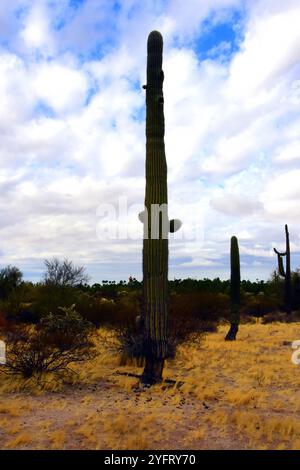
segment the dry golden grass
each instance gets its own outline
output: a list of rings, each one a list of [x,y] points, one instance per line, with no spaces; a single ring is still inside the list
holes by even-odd
[[[47,376],[42,384],[38,385],[33,381],[14,380],[0,375],[0,448],[123,449],[219,448],[262,449],[300,449],[300,368],[291,362],[292,349],[282,342],[300,339],[300,323],[283,324],[277,323],[265,325],[258,323],[241,325],[237,342],[224,342],[224,336],[228,327],[224,325],[216,333],[208,334],[202,343],[184,345],[179,348],[176,360],[166,363],[165,376],[178,382],[173,385],[161,384],[144,391],[138,390],[139,380],[116,372],[142,373],[136,362],[125,361],[108,346],[116,340],[110,331],[103,329],[98,330],[96,338],[99,355],[90,362],[72,366],[77,374],[57,379],[55,375]]]
[[[52,432],[48,432],[47,436],[50,442],[51,446],[51,448],[55,450],[58,449],[64,449],[64,445],[66,438],[66,434],[64,430],[56,430]]]
[[[26,432],[21,432],[15,438],[11,440],[6,444],[6,448],[11,449],[15,449],[22,448],[28,444],[31,443],[32,439],[33,436]]]
[[[7,415],[11,417],[16,417],[21,415],[22,413],[22,409],[24,405],[20,399],[10,399],[6,401],[1,403],[0,404],[0,415]]]

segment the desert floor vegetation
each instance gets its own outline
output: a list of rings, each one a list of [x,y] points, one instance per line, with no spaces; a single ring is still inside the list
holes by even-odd
[[[299,367],[291,361],[292,350],[291,342],[300,338],[300,322],[285,323],[275,322],[264,324],[258,319],[253,323],[242,324],[237,341],[228,343],[223,340],[228,326],[221,324],[216,332],[208,333],[198,341],[187,342],[178,347],[176,357],[168,361],[164,373],[164,382],[147,389],[141,389],[137,375],[141,374],[143,368],[134,360],[124,360],[113,345],[117,340],[110,329],[99,328],[95,333],[97,356],[85,363],[74,364],[74,374],[63,376],[49,373],[38,381],[0,374],[0,449],[219,449],[300,449],[300,380]]]

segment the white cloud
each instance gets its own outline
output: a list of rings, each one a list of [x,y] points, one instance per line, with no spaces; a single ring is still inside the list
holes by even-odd
[[[86,101],[89,84],[86,75],[80,71],[70,68],[57,63],[53,63],[45,63],[36,67],[35,75],[33,81],[33,85],[37,98],[53,109],[56,113],[67,112],[73,112],[83,107]]]
[[[213,208],[226,214],[236,217],[240,217],[246,215],[250,215],[260,210],[262,206],[259,201],[246,195],[242,193],[238,194],[233,194],[223,193],[221,196],[211,199],[211,204]]]
[[[36,3],[30,11],[28,15],[25,20],[25,23],[23,28],[20,32],[21,41],[23,41],[26,48],[31,49],[38,49],[43,50],[44,54],[50,52],[53,48],[52,39],[49,25],[48,20],[47,13],[41,4]]]
[[[300,122],[297,83],[299,79],[299,1],[282,2],[265,0],[247,3],[244,39],[230,61],[223,61],[214,56],[201,62],[193,42],[202,29],[201,21],[215,12],[214,21],[233,12],[226,9],[242,5],[234,0],[171,2],[166,9],[164,2],[145,2],[143,7],[135,0],[123,2],[121,10],[112,21],[110,1],[86,2],[79,10],[71,12],[66,1],[50,3],[44,1],[28,3],[19,23],[12,20],[14,9],[6,2],[13,31],[7,26],[5,30],[11,41],[11,48],[0,48],[0,125],[1,139],[0,160],[1,263],[13,262],[34,271],[43,258],[54,254],[68,256],[84,263],[102,279],[101,263],[116,279],[132,268],[131,275],[140,273],[141,241],[99,241],[96,236],[96,209],[101,202],[117,205],[119,196],[128,196],[129,204],[142,203],[144,198],[145,133],[144,122],[136,118],[143,116],[145,94],[139,87],[145,80],[145,58],[147,31],[156,27],[164,32],[166,146],[169,175],[170,216],[181,218],[186,235],[196,230],[197,237],[190,241],[172,239],[170,246],[171,273],[200,276],[206,273],[227,276],[230,236],[238,235],[244,270],[252,276],[267,275],[277,265],[271,246],[279,246],[284,237],[283,224],[289,223],[294,254],[300,252],[299,237],[299,128]],[[92,44],[96,47],[100,40],[100,58],[88,57]],[[138,231],[138,222],[132,213],[129,223]],[[65,24],[54,29],[63,11]],[[4,13],[0,5],[0,25]]]
[[[2,53],[0,56],[0,98],[1,102],[0,113],[0,123],[2,128],[5,127],[9,128],[14,125],[27,119],[30,115],[31,109],[34,103],[34,97],[32,93],[32,88],[24,62],[14,54],[6,53]]]
[[[288,163],[292,161],[300,160],[300,141],[298,140],[291,140],[293,141],[289,142],[285,145],[279,148],[277,153],[274,157],[274,161],[280,163]]]
[[[285,78],[283,74],[290,72],[293,66],[299,62],[300,54],[299,48],[300,34],[298,19],[299,15],[299,2],[294,1],[287,5],[283,3],[281,9],[272,13],[272,5],[269,1],[270,9],[258,17],[256,15],[250,20],[241,50],[235,57],[232,62],[230,69],[230,78],[228,86],[228,91],[232,99],[240,99],[243,101],[250,96],[252,101],[254,94],[267,93],[269,88],[277,87],[277,82]]]
[[[274,176],[267,185],[262,195],[262,198],[266,212],[273,217],[283,221],[283,223],[289,223],[297,227],[300,214],[300,208],[299,204],[300,198],[300,190],[299,186],[300,170],[296,169],[285,172],[276,174]]]

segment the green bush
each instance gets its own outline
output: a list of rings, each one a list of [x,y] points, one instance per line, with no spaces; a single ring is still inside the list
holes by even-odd
[[[92,329],[92,325],[80,316],[73,305],[69,308],[61,308],[59,313],[55,315],[51,313],[43,318],[39,325],[35,327],[22,325],[18,328],[6,333],[7,351],[7,360],[6,365],[2,367],[7,373],[21,375],[25,378],[29,378],[34,376],[38,378],[44,373],[49,372],[58,372],[69,370],[69,364],[76,362],[81,362],[89,359],[93,357],[95,352],[90,336]]]

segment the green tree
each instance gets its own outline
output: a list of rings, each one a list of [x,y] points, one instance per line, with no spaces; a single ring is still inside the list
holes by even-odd
[[[22,281],[23,275],[20,269],[15,266],[8,265],[0,270],[0,297],[2,300],[7,298],[10,293],[20,285]]]

